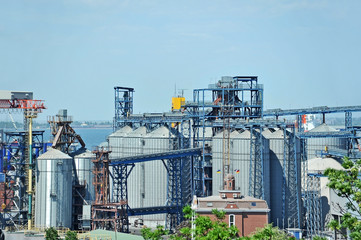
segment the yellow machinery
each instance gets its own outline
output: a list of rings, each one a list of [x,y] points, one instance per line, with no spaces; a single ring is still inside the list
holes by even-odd
[[[181,107],[184,106],[185,102],[185,98],[183,97],[172,97],[172,112],[176,111],[180,111],[184,108]]]

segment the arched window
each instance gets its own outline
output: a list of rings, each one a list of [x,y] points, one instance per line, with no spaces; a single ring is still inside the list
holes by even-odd
[[[231,226],[235,225],[235,215],[234,214],[230,214],[229,217],[229,226]]]

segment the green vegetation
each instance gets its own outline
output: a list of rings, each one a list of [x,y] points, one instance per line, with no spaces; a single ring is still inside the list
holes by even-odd
[[[246,240],[281,240],[296,239],[290,236],[285,232],[270,224],[262,228],[256,230],[251,236],[245,237],[238,237],[238,229],[234,226],[229,227],[224,221],[225,216],[225,212],[214,209],[211,211],[216,218],[213,222],[210,217],[196,215],[194,222],[194,227],[192,230],[192,217],[195,213],[190,206],[186,206],[183,210],[185,221],[182,223],[180,228],[173,234],[169,236],[169,239],[178,240],[188,240],[192,239],[192,233],[195,240],[214,240],[218,239],[223,240],[233,239]],[[150,239],[154,240],[163,239],[162,236],[169,233],[160,226],[158,226],[156,230],[152,231],[149,227],[142,230],[142,235],[144,239]]]
[[[75,240],[79,239],[77,237],[77,233],[73,231],[70,231],[70,230],[66,232],[65,240]]]
[[[288,240],[295,239],[294,237],[289,235],[284,231],[283,231],[276,227],[272,227],[272,226],[273,225],[269,224],[263,228],[260,228],[255,231],[251,236],[247,237],[242,237],[238,239],[247,240]]]
[[[47,228],[45,232],[45,239],[48,240],[59,240],[60,238],[56,229],[52,227],[48,228]]]
[[[157,240],[162,239],[163,234],[164,235],[167,235],[169,233],[168,231],[164,229],[164,227],[159,225],[155,231],[153,231],[149,228],[145,228],[141,230],[142,237],[147,240]]]
[[[354,162],[349,159],[350,158],[345,157],[342,165],[345,170],[326,169],[325,175],[328,176],[329,182],[328,187],[335,190],[336,194],[347,199],[346,209],[342,209],[346,212],[341,218],[341,223],[335,220],[332,220],[329,225],[331,229],[339,231],[342,235],[341,228],[349,229],[351,233],[350,235],[351,239],[356,240],[361,240],[361,181],[360,176],[361,172],[361,159]]]

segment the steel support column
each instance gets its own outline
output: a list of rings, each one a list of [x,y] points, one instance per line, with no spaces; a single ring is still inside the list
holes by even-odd
[[[251,126],[250,131],[250,163],[249,186],[249,196],[252,196],[256,198],[264,199],[264,168],[263,149],[262,132],[262,128],[258,127],[256,128]]]

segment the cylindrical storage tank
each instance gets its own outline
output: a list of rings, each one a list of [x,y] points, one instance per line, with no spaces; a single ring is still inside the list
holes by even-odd
[[[338,149],[341,149],[345,150],[346,148],[346,139],[344,138],[308,138],[307,141],[307,159],[311,159],[316,157],[317,155],[320,156],[320,152],[326,148],[327,146],[328,150]],[[314,133],[321,132],[319,133],[328,132],[336,132],[338,131],[334,128],[324,123],[309,131],[310,132]]]
[[[93,179],[93,175],[92,171],[93,169],[93,165],[92,160],[95,159],[95,154],[85,148],[80,148],[80,149],[73,153],[72,155],[74,159],[76,176],[80,185],[85,185],[86,191],[85,200],[90,201],[89,204],[91,204],[92,203],[90,202],[95,200],[95,191],[93,183],[92,185]]]
[[[62,227],[71,228],[72,215],[72,158],[66,154],[58,150],[51,148],[49,150],[37,158],[36,165],[36,181],[35,204],[35,226],[40,227]]]
[[[249,130],[246,130],[240,134],[238,131],[233,131],[230,135],[229,151],[230,157],[230,172],[235,176],[235,187],[240,190],[242,195],[248,195],[249,193],[250,162],[251,158],[250,154],[251,150],[251,142],[250,139],[251,135]],[[219,195],[219,190],[223,189],[223,159],[224,157],[228,158],[228,147],[227,140],[224,140],[224,135],[222,131],[213,137],[212,145],[212,159],[213,167],[212,171],[213,177],[213,195]],[[263,185],[264,197],[268,204],[270,203],[269,198],[270,200],[269,165],[269,147],[268,140],[262,137],[263,153]],[[252,149],[253,155],[256,149]]]
[[[110,160],[111,160],[123,157],[125,151],[124,147],[126,146],[124,143],[124,139],[128,134],[132,132],[132,128],[129,126],[124,126],[107,137],[108,145],[107,149],[111,151],[109,155]],[[112,200],[113,198],[113,180],[110,176],[109,182],[110,186],[110,196]],[[112,174],[113,169],[112,166],[109,166],[109,170]]]
[[[128,134],[132,132],[132,128],[130,126],[126,126],[122,128],[109,135],[107,138],[109,143],[109,150],[113,152],[110,153],[110,158],[112,159],[119,158],[123,156],[124,148],[123,150],[124,146],[123,141],[124,143],[124,137]]]
[[[143,207],[144,197],[144,167],[144,163],[137,163],[129,176],[127,181],[128,185],[127,187],[128,191],[128,203],[131,208],[138,208]],[[135,156],[140,155],[144,153],[144,138],[147,134],[147,129],[142,126],[131,132],[123,136],[123,139],[121,145],[121,156],[124,157]],[[130,217],[131,222],[135,218]]]
[[[167,178],[168,174],[164,165],[162,161],[158,160],[156,161],[144,162],[144,190],[144,207],[159,206],[165,206],[167,198]],[[144,139],[144,154],[148,154],[155,153],[164,152],[172,150],[177,149],[177,145],[175,140],[175,136],[171,133],[167,127],[162,126],[149,133]],[[159,214],[153,215],[144,216],[145,221],[149,220],[148,225],[153,225],[154,227],[159,224],[164,224],[165,220],[165,214]],[[165,163],[168,161],[166,159]]]
[[[293,134],[287,130],[279,129],[272,133],[270,130],[265,130],[263,135],[269,139],[270,157],[270,166],[271,174],[270,178],[271,188],[271,202],[270,206],[271,210],[271,221],[274,225],[282,228],[287,227],[288,223],[293,223],[298,222],[297,215],[297,205],[293,205],[298,202],[298,209],[300,212],[301,206],[301,170],[300,147],[300,142],[298,138],[294,138]],[[289,144],[294,140],[294,145]],[[291,200],[294,201],[291,205]],[[290,189],[294,187],[297,189]],[[294,156],[290,156],[292,153]],[[286,139],[285,136],[285,131],[286,133]]]
[[[327,226],[327,225],[331,219],[335,219],[339,218],[343,215],[340,210],[340,206],[344,207],[348,201],[346,198],[340,197],[336,194],[334,190],[329,188],[327,185],[329,181],[327,177],[317,177],[320,182],[320,187],[319,191],[321,199],[322,210],[317,212],[322,212],[321,221],[323,222],[323,226]],[[344,170],[341,164],[336,160],[332,158],[313,158],[308,160],[307,161],[308,169],[308,173],[315,174],[323,174],[327,168],[332,168],[338,170]],[[313,191],[316,189],[305,189],[309,191]],[[332,218],[329,217],[332,216]]]

